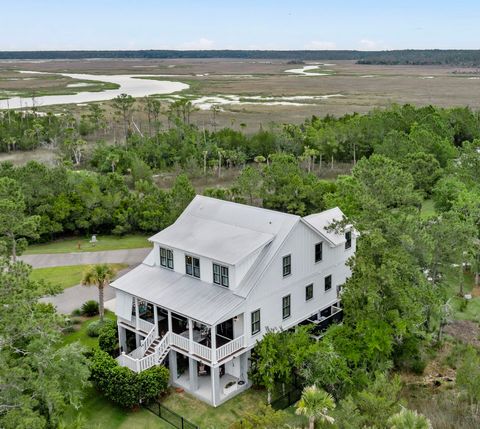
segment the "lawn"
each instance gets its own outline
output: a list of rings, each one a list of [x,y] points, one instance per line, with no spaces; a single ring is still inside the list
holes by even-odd
[[[144,248],[151,247],[151,244],[147,241],[147,237],[143,235],[127,235],[123,236],[101,235],[97,235],[97,244],[93,245],[90,241],[91,237],[75,237],[62,239],[47,243],[30,245],[24,254],[64,253],[79,252],[91,252],[111,250],[125,249]]]
[[[88,265],[73,265],[71,266],[64,266],[32,269],[31,279],[35,280],[42,280],[56,285],[60,285],[63,289],[80,284],[84,272]],[[113,264],[108,264],[117,271],[127,268],[128,264],[111,263]]]

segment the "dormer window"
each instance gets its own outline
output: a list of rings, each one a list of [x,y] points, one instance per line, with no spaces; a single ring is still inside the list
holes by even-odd
[[[197,258],[187,255],[185,255],[186,273],[188,275],[198,278],[200,278],[200,260]]]
[[[172,269],[174,268],[173,259],[173,253],[171,250],[160,247],[160,264],[161,266],[167,268]]]
[[[345,249],[350,249],[352,244],[352,235],[351,231],[347,231],[345,234],[345,241],[346,239],[345,245]]]
[[[214,283],[225,287],[229,287],[229,271],[228,267],[213,263],[213,281]]]

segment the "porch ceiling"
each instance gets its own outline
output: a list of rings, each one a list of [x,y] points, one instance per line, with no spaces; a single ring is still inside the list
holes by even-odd
[[[138,297],[208,325],[214,325],[244,302],[244,298],[237,296],[228,289],[201,281],[188,276],[158,267],[152,267],[142,264],[110,284],[113,288]]]

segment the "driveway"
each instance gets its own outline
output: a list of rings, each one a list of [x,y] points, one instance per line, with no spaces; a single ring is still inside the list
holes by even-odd
[[[81,307],[83,303],[89,300],[94,300],[98,302],[98,288],[94,286],[89,286],[77,285],[65,289],[63,292],[57,295],[45,297],[40,299],[40,302],[51,303],[54,305],[59,313],[70,314],[72,311]],[[115,305],[115,294],[113,288],[107,287],[104,291],[105,308],[114,311]],[[120,271],[116,277],[120,277],[135,267],[138,264],[134,264],[128,268]]]
[[[76,265],[84,265],[102,263],[122,263],[130,265],[136,265],[143,261],[152,248],[143,248],[139,249],[125,249],[108,251],[69,253],[45,254],[23,255],[19,259],[35,268]]]

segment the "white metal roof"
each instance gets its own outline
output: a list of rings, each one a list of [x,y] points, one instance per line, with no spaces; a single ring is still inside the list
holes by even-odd
[[[329,241],[333,245],[339,245],[345,242],[345,237],[343,233],[338,233],[334,230],[326,229],[335,221],[342,221],[344,215],[340,208],[337,207],[324,211],[320,213],[310,215],[303,218],[303,221],[312,227]]]
[[[116,289],[141,298],[165,308],[169,309],[176,313],[190,317],[200,322],[210,325],[215,324],[244,302],[244,299],[234,294],[229,289],[209,283],[157,266],[153,267],[142,264],[113,282],[111,286]]]
[[[197,195],[174,224],[150,238],[149,240],[174,248],[234,265],[242,260],[253,252],[271,242],[280,231],[297,221],[300,217],[283,213]]]

